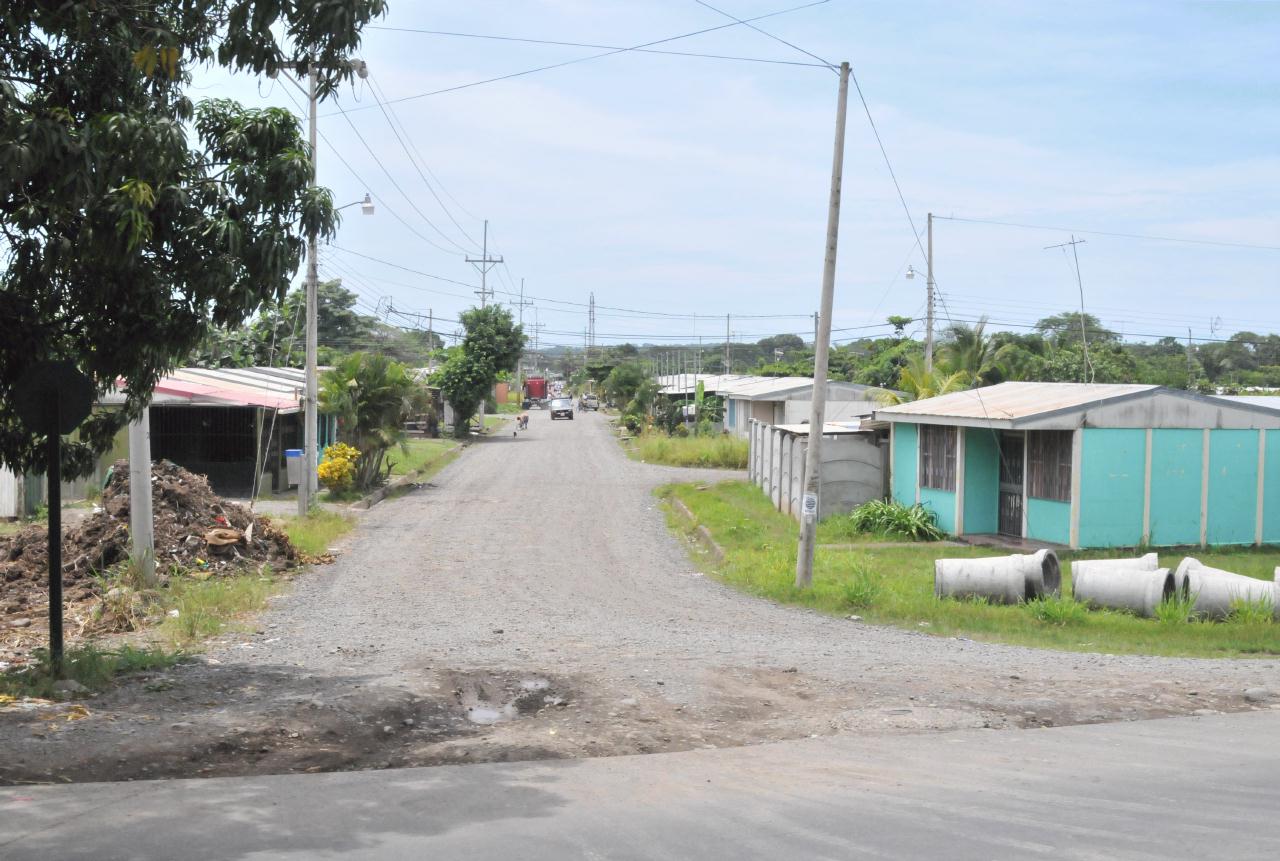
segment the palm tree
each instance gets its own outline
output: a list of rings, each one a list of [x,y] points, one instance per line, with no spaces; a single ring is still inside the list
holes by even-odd
[[[900,371],[897,386],[900,391],[884,389],[875,389],[872,393],[876,400],[884,405],[894,405],[962,390],[969,387],[969,376],[963,371],[944,369],[936,366],[931,370],[926,370],[923,356],[912,356]]]
[[[944,333],[944,342],[941,346],[942,363],[949,371],[961,373],[967,378],[969,386],[991,381],[990,377],[998,373],[997,346],[993,337],[986,334],[987,317],[983,316],[973,327],[954,322]]]
[[[338,417],[340,438],[360,451],[355,482],[358,489],[368,489],[380,478],[386,453],[397,445],[404,449],[407,437],[402,424],[410,414],[423,411],[428,401],[426,390],[414,378],[406,366],[381,354],[356,353],[345,357],[321,378],[320,404],[323,410]]]

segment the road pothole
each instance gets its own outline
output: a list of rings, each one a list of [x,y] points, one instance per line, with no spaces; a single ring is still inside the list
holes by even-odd
[[[544,709],[562,707],[569,703],[570,696],[545,676],[484,673],[456,673],[451,676],[453,695],[467,721],[478,726],[489,726],[526,716],[535,715]]]

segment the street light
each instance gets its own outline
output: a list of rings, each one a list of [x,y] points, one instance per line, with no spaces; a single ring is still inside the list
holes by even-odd
[[[369,193],[366,193],[363,199],[335,208],[335,212],[353,206],[360,205],[362,214],[367,215],[371,215],[375,214],[375,207],[372,201]]]
[[[318,357],[317,344],[318,317],[317,310],[318,302],[317,231],[313,226],[308,235],[308,266],[306,280],[305,384],[306,388],[304,419],[304,468],[298,494],[298,514],[305,517],[310,511],[313,493],[318,489],[317,477],[318,467]],[[304,89],[301,84],[286,72],[284,77],[307,95],[309,110],[308,120],[310,149],[313,169],[310,186],[315,188],[317,172],[317,109],[318,101],[316,71],[313,66],[307,70],[308,86]],[[352,57],[345,61],[361,80],[369,77],[367,62]],[[372,214],[374,208],[370,195],[366,193],[364,200],[359,202],[363,213],[367,215]]]

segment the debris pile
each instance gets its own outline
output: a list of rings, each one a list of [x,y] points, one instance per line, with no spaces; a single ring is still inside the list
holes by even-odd
[[[302,560],[287,536],[263,517],[253,515],[247,507],[221,499],[212,490],[207,479],[168,461],[158,461],[152,467],[154,539],[158,573],[165,574],[173,564],[198,575],[228,574],[269,564],[277,570],[294,567]],[[94,595],[95,578],[130,556],[129,517],[129,477],[127,460],[116,461],[103,492],[100,508],[76,526],[63,530],[63,579],[66,598],[71,603]],[[42,615],[47,603],[47,527],[38,523],[0,541],[0,617],[28,611]]]

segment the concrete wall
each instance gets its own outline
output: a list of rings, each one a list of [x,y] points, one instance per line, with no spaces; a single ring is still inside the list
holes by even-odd
[[[917,500],[918,472],[918,425],[907,423],[894,423],[891,427],[891,496],[898,503],[909,506],[915,504]]]
[[[1086,547],[1134,546],[1142,542],[1145,483],[1146,431],[1142,429],[1084,429],[1082,443],[1081,472],[1079,479],[1079,546]]]
[[[921,505],[933,512],[936,516],[938,527],[948,534],[955,534],[956,528],[956,493],[952,491],[920,487],[919,492]]]
[[[1280,544],[1280,429],[1086,428],[1079,430],[1072,502],[1029,498],[1025,502],[1026,538],[1089,548],[1135,546],[1145,541],[1155,546]],[[998,528],[998,443],[988,428],[965,428],[957,478],[963,505],[959,512],[955,493],[918,487],[918,426],[896,421],[892,426],[890,493],[893,499],[908,506],[918,500],[936,513],[941,527],[954,535],[958,526],[963,534],[994,533]]]
[[[1262,518],[1263,522],[1263,543],[1280,543],[1280,430],[1267,430],[1264,439],[1264,485]]]
[[[838,400],[831,400],[826,403],[824,414],[826,422],[835,422],[850,421],[870,416],[878,406],[875,402],[863,400],[842,401]],[[783,402],[784,412],[781,424],[799,424],[808,422],[811,416],[812,402],[808,400],[788,400]]]
[[[1066,502],[1033,498],[1027,498],[1025,502],[1026,528],[1026,537],[1031,539],[1067,545],[1070,541],[1071,503]]]
[[[852,434],[824,438],[822,446],[821,484],[819,490],[819,518],[848,512],[858,505],[883,496],[884,480],[883,452],[871,434]],[[799,519],[802,505],[807,437],[783,431],[769,424],[753,421],[748,430],[749,448],[748,467],[750,479],[765,491],[777,509]]]
[[[1159,546],[1200,544],[1203,431],[1196,429],[1154,429],[1151,433],[1151,453],[1149,543]]]
[[[992,534],[998,531],[1000,458],[997,434],[987,429],[965,428],[964,456],[963,517],[962,534]]]
[[[1217,429],[1210,432],[1209,447],[1209,471],[1206,540],[1208,544],[1254,544],[1257,519],[1258,453],[1258,431]]]

